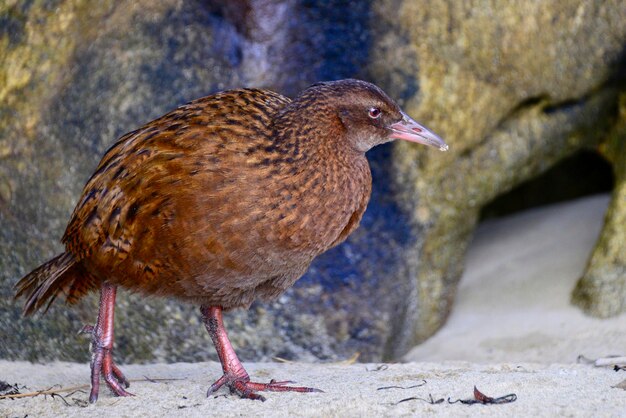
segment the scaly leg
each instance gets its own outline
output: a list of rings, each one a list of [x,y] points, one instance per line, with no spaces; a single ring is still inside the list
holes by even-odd
[[[116,396],[134,396],[122,387],[129,388],[129,382],[115,364],[112,357],[112,353],[114,338],[114,315],[116,292],[116,286],[108,283],[104,283],[101,288],[99,311],[95,327],[87,327],[83,328],[84,332],[90,332],[92,335],[92,342],[91,349],[92,353],[91,366],[91,391],[89,400],[92,404],[97,401],[100,383],[100,375],[102,374],[107,385]]]
[[[222,314],[222,307],[214,306],[201,306],[202,317],[206,328],[209,333],[214,344],[224,372],[223,376],[213,383],[207,393],[207,397],[225,385],[230,388],[231,393],[236,393],[243,398],[264,401],[264,397],[254,392],[257,391],[269,391],[282,392],[286,391],[303,392],[322,392],[321,390],[305,387],[291,387],[286,385],[292,383],[291,381],[285,381],[277,382],[272,380],[268,383],[261,383],[251,382],[249,376],[237,356],[229,340],[223,323]]]

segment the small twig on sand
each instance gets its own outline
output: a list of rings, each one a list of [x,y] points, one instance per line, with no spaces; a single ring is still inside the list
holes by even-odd
[[[58,396],[64,398],[58,394],[62,393],[82,391],[91,387],[88,383],[84,385],[54,389],[54,386],[49,389],[25,393],[11,394],[0,395],[0,400],[5,399],[13,399],[33,397],[44,395]],[[128,382],[151,382],[153,383],[170,381],[185,380],[184,378],[149,378],[144,376],[142,379],[132,379]],[[63,399],[66,403],[65,399]]]
[[[81,391],[79,390],[89,389],[91,385],[83,385],[66,388],[60,388],[54,389],[54,386],[48,389],[37,391],[24,393],[14,394],[1,395],[0,399],[16,399],[21,398],[34,397],[42,395],[58,395],[59,393]]]
[[[380,387],[376,389],[378,390],[397,389],[410,389],[420,387],[426,385],[426,380],[422,380],[420,383],[410,386],[403,387],[401,386],[390,386]]]
[[[413,397],[402,399],[393,405],[397,405],[404,402],[415,400],[422,401],[431,404],[431,405],[440,404],[444,402],[444,398],[434,399],[432,395],[433,394],[428,394],[429,398],[428,399],[417,397]]]

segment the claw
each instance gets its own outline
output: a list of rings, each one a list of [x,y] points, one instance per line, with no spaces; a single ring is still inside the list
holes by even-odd
[[[129,382],[117,366],[113,362],[111,351],[105,348],[98,347],[94,343],[95,348],[93,353],[91,367],[91,377],[92,385],[89,399],[90,403],[96,402],[98,398],[100,382],[100,376],[102,376],[110,390],[117,396],[135,396],[124,389],[130,386]]]
[[[319,392],[324,392],[316,388],[285,386],[295,382],[289,381],[276,381],[273,379],[268,383],[263,383],[251,382],[248,376],[239,376],[232,374],[226,373],[210,386],[206,396],[213,394],[223,386],[228,386],[231,393],[235,393],[244,399],[248,399],[265,401],[265,397],[255,392],[262,391],[285,392],[298,392],[302,393]]]
[[[227,377],[228,376],[224,375],[223,376],[211,385],[207,392],[207,397],[216,392],[225,384],[227,383]]]
[[[263,383],[251,382],[249,376],[237,356],[228,338],[223,324],[221,307],[202,306],[201,311],[205,326],[211,337],[218,353],[224,374],[216,381],[211,385],[207,392],[208,397],[225,385],[229,388],[231,393],[236,393],[241,397],[245,399],[259,400],[263,401],[266,399],[261,395],[257,394],[258,391],[291,392],[307,393],[314,392],[324,392],[318,389],[305,387],[291,386],[286,385],[296,383],[288,380],[284,381],[277,381],[273,379],[268,383]]]
[[[112,362],[111,363],[113,376],[126,388],[130,387],[130,383],[128,380],[118,367]]]

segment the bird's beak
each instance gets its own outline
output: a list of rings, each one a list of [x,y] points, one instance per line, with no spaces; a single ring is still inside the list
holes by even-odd
[[[402,120],[388,126],[388,129],[392,132],[389,136],[390,139],[400,139],[423,144],[437,148],[441,151],[447,151],[449,147],[440,137],[427,129],[402,112],[403,118]]]

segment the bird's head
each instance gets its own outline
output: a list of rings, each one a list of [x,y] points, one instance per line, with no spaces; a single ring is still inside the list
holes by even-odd
[[[449,147],[441,138],[412,119],[384,92],[376,86],[367,82],[351,79],[326,82],[314,84],[302,93],[295,101],[305,103],[309,109],[323,113],[329,124],[338,120],[344,129],[345,138],[353,148],[361,152],[365,152],[377,145],[398,139],[419,143],[437,148],[442,151],[446,151]]]

